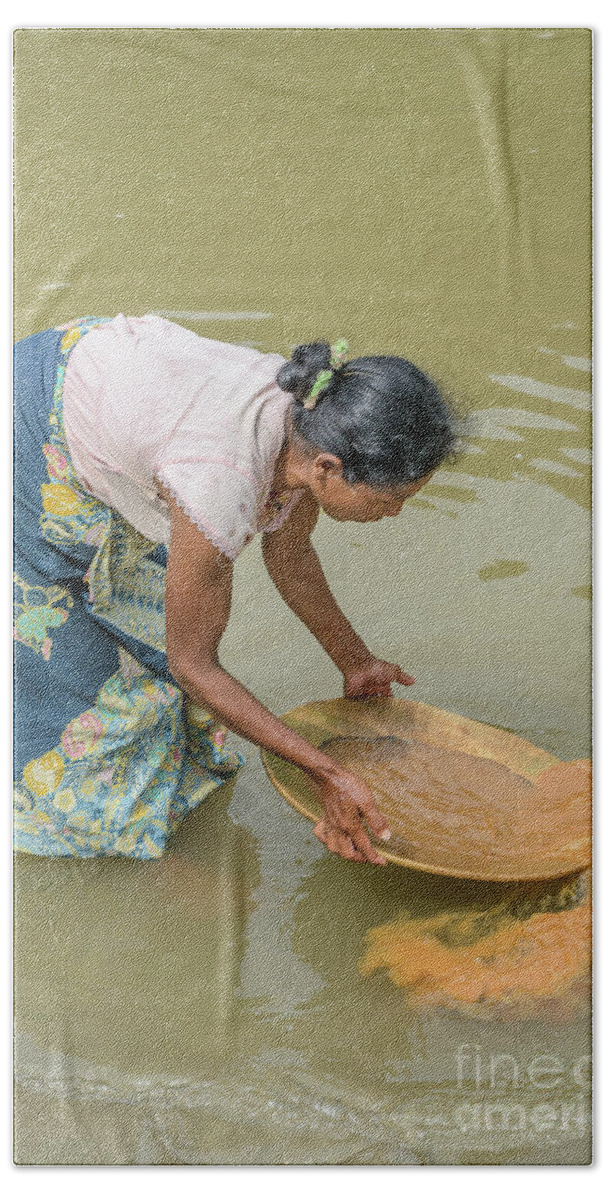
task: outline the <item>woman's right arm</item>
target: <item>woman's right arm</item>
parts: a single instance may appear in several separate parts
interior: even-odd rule
[[[167,570],[165,598],[166,618],[166,642],[169,667],[177,683],[195,703],[212,710],[228,726],[242,736],[304,769],[320,785],[325,812],[324,817],[315,827],[315,833],[332,850],[347,858],[381,864],[385,861],[372,845],[363,822],[378,836],[386,836],[386,822],[379,812],[367,785],[290,729],[220,665],[218,654],[219,644],[230,614],[233,575],[232,564],[189,519],[174,499],[167,495],[171,513],[171,538]]]

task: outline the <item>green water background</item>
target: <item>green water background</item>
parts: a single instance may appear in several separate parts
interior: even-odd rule
[[[567,759],[590,753],[590,32],[585,30],[284,30],[30,29],[15,35],[16,242],[15,338],[86,314],[162,312],[202,335],[287,353],[301,340],[346,336],[352,352],[405,354],[439,380],[463,420],[463,451],[394,519],[375,526],[339,525],[322,516],[314,539],[336,597],[375,653],[402,663],[418,680],[404,695],[503,726]],[[17,1159],[27,1162],[585,1162],[590,1131],[574,1105],[589,1103],[573,1067],[589,1049],[589,1015],[558,1025],[544,1017],[510,1024],[411,1012],[402,993],[380,975],[364,981],[356,971],[368,930],[407,911],[423,914],[500,900],[501,888],[451,883],[404,871],[362,869],[330,857],[273,790],[252,747],[238,779],[187,822],[170,857],[158,864],[21,860],[17,869]],[[340,693],[339,674],[278,598],[254,545],[237,560],[234,612],[222,645],[222,661],[275,712]],[[547,1092],[532,1086],[526,1068],[540,1054],[556,1054],[565,1068]],[[483,1085],[458,1080],[456,1056],[461,1044],[479,1046]],[[488,1111],[498,1094],[506,1104],[524,1103],[523,1128],[505,1129]],[[498,1086],[489,1086],[489,1057],[510,1053],[513,1063]],[[532,1114],[540,1100],[554,1104],[556,1119],[540,1132]],[[464,1129],[463,1101],[482,1106]]]

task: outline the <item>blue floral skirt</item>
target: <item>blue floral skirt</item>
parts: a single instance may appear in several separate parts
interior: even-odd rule
[[[18,342],[15,348],[15,679],[14,832],[16,849],[44,856],[159,858],[171,834],[187,814],[243,764],[242,756],[224,747],[226,731],[208,712],[189,703],[168,670],[165,648],[164,589],[167,549],[151,542],[83,488],[70,461],[62,415],[63,378],[71,347],[101,320],[90,317],[61,329],[49,330]]]

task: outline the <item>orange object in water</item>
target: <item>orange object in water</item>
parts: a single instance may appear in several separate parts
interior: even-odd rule
[[[503,908],[463,915],[454,914],[425,920],[406,918],[370,930],[367,950],[358,967],[365,976],[384,968],[394,984],[404,989],[412,1007],[456,1010],[466,1015],[485,1017],[520,1018],[543,1015],[557,1021],[570,1018],[588,995],[590,984],[591,940],[591,907],[588,898],[576,907],[558,912],[537,911],[523,920]],[[496,924],[494,931],[471,941],[476,925],[493,919]]]

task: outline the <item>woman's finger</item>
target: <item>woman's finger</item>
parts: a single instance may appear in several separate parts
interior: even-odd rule
[[[326,830],[325,843],[330,851],[339,855],[341,855],[344,838],[338,829],[328,824]]]
[[[361,862],[369,862],[378,865],[385,865],[385,860],[379,856],[363,833],[361,837],[361,849],[357,844],[358,839],[356,834],[351,837],[340,829],[321,819],[314,827],[313,831],[315,835],[331,852],[339,855],[347,860]]]
[[[313,830],[314,835],[322,842],[325,844],[326,828],[326,824],[325,820],[321,819],[314,825]]]
[[[327,827],[326,844],[331,851],[338,854],[347,860],[373,863],[383,866],[384,860],[376,852],[361,827],[351,835],[344,832],[340,827]]]
[[[359,787],[356,793],[347,801],[326,800],[325,815],[329,822],[351,837],[359,831],[364,832],[362,821],[365,820],[373,834],[385,841],[390,840],[391,832],[385,819],[376,805],[368,789]]]
[[[338,853],[343,857],[348,860],[364,862],[366,859],[365,855],[357,848],[349,836],[337,831]]]
[[[361,799],[359,802],[359,809],[371,831],[378,837],[387,842],[391,836],[391,832],[384,817],[381,813],[372,799],[368,800]]]
[[[354,847],[363,857],[365,861],[378,865],[386,866],[386,861],[382,855],[375,849],[371,842],[362,825],[351,836],[351,840]]]
[[[387,698],[393,695],[392,690],[389,686],[382,690],[372,689],[361,690],[347,697],[351,699],[356,699]]]
[[[345,838],[351,843],[355,850],[363,856],[364,861],[372,862],[378,865],[385,865],[385,860],[372,844],[363,823],[361,812],[349,811],[337,807],[332,813],[328,814],[329,820],[327,829],[335,828],[339,838]]]
[[[412,676],[404,672],[398,667],[396,669],[396,676],[395,681],[405,686],[412,686],[415,682],[415,678]]]

